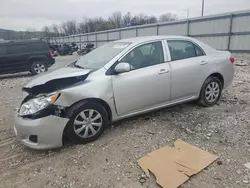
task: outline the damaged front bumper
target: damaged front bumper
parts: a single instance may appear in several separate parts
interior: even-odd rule
[[[56,148],[64,146],[63,145],[63,135],[64,129],[69,119],[51,115],[41,118],[37,119],[33,119],[23,118],[17,115],[16,114],[15,121],[14,130],[18,139],[19,140],[25,145],[31,148],[41,150]]]
[[[64,107],[58,106],[53,103],[57,100],[56,98],[52,103],[51,99],[45,99],[51,102],[51,103],[47,103],[41,102],[40,106],[47,105],[46,107],[40,109],[36,112],[26,114],[19,113],[19,108],[16,111],[14,130],[16,134],[18,139],[25,145],[31,148],[38,149],[50,149],[60,147],[63,145],[63,135],[65,127],[69,119],[67,115]],[[48,97],[46,96],[63,89],[68,88],[83,82],[93,70],[85,69],[81,69],[73,67],[66,67],[53,71],[49,71],[33,78],[22,88],[23,92],[22,101],[20,105],[22,109],[22,105],[35,98]],[[60,92],[58,92],[57,98],[60,96]]]

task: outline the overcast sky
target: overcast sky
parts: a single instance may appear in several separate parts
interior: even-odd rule
[[[45,25],[50,25],[53,23],[60,23],[63,21],[71,19],[80,20],[85,16],[92,17],[98,16],[107,17],[115,11],[120,11],[123,13],[130,12],[133,14],[144,13],[148,15],[153,15],[157,16],[164,13],[168,13],[168,12],[177,14],[179,18],[186,18],[188,8],[190,10],[189,17],[196,17],[201,15],[201,0],[0,0],[0,28],[19,30],[25,30],[28,28],[32,28],[39,30]],[[250,0],[205,0],[205,15],[209,15],[234,11],[250,9]]]

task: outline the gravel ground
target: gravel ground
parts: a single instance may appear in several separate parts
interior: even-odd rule
[[[108,187],[127,188],[151,188],[158,187],[153,176],[147,179],[143,186],[139,182],[139,178],[145,176],[136,161],[147,153],[166,145],[172,146],[175,140],[180,139],[204,149],[219,156],[219,160],[191,179],[181,187],[188,188],[220,188],[224,187],[233,188],[250,187],[250,171],[242,165],[250,161],[250,146],[248,142],[250,138],[250,94],[250,66],[249,62],[250,56],[240,56],[239,60],[243,59],[247,66],[236,66],[236,75],[233,84],[225,91],[218,105],[210,108],[204,108],[192,103],[184,104],[116,123],[110,128],[105,133],[100,139],[92,143],[84,145],[76,145],[68,144],[60,149],[45,151],[37,151],[26,148],[15,140],[13,129],[13,113],[19,98],[22,85],[30,78],[29,74],[4,75],[0,77],[0,104],[0,187],[6,188],[63,187],[85,187],[104,188]],[[58,57],[55,65],[51,69],[62,67],[78,58],[77,56],[68,56],[66,57]]]

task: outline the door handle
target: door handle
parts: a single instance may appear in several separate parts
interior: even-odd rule
[[[203,60],[200,62],[200,65],[204,65],[208,64],[208,62]]]
[[[170,71],[166,69],[162,69],[157,73],[160,74],[165,74],[169,72]]]

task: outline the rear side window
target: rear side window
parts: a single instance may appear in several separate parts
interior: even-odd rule
[[[5,46],[0,46],[0,55],[4,55],[7,54],[7,47]]]
[[[204,55],[203,51],[197,46],[191,42],[187,41],[176,41],[172,40],[174,41],[167,41],[169,48],[171,56],[172,61],[184,59],[190,58],[198,56],[200,56]]]
[[[43,43],[28,43],[29,51],[45,51],[45,47],[44,47]]]
[[[9,46],[8,47],[8,53],[11,54],[15,54],[26,53],[27,51],[26,45],[24,44],[14,44]]]

